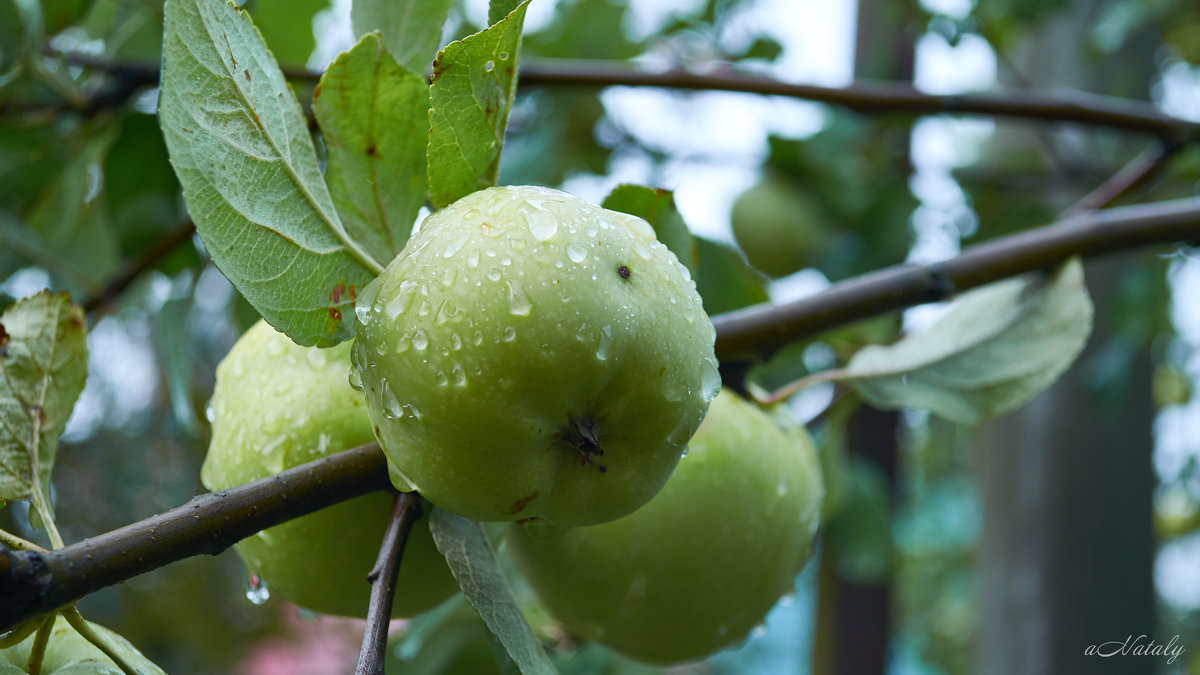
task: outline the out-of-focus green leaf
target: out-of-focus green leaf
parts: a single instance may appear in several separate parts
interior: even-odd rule
[[[504,19],[485,30],[449,45],[439,52],[434,68],[430,94],[428,165],[430,195],[435,207],[443,207],[472,192],[495,185],[508,116],[514,97],[523,23],[528,0]]]
[[[639,55],[644,44],[631,40],[624,29],[628,3],[605,0],[565,0],[557,4],[554,22],[545,29],[528,36],[524,48],[528,54],[547,58],[608,59],[623,60]]]
[[[630,184],[623,184],[616,187],[604,200],[602,204],[603,208],[618,211],[639,217],[650,223],[654,229],[658,240],[674,253],[680,261],[686,265],[693,263],[693,253],[695,246],[692,236],[675,206],[672,191]]]
[[[740,57],[743,59],[756,59],[768,61],[773,61],[779,57],[782,53],[783,49],[779,42],[773,39],[760,37],[755,40]]]
[[[315,39],[313,27],[313,18],[315,14],[329,6],[329,0],[252,0],[248,7],[255,23],[271,51],[280,63],[303,66],[307,62],[315,47]]]
[[[49,504],[48,490],[49,478],[55,460],[59,437],[84,384],[87,373],[87,328],[82,308],[71,304],[66,293],[54,294],[45,291],[10,306],[0,317],[0,500],[35,498]]]
[[[743,258],[730,247],[699,237],[694,237],[695,246],[692,264],[688,266],[694,270],[693,276],[702,299],[705,311],[711,316],[767,301],[766,279],[747,265]]]
[[[51,632],[41,670],[42,675],[123,675],[123,671],[99,649],[77,633],[62,617],[58,616]],[[89,627],[110,644],[119,656],[143,675],[164,675],[164,671],[144,656],[131,644],[120,635],[98,624],[88,622]],[[34,639],[32,635],[14,647],[0,651],[0,675],[24,674]]]
[[[114,58],[143,62],[154,62],[161,58],[163,30],[163,0],[93,0],[90,11],[82,25],[91,38],[103,41],[107,54]]]
[[[441,675],[453,673],[467,673],[482,675],[499,675],[502,671],[495,663],[489,630],[462,594],[458,594],[438,607],[411,619],[398,639],[391,646],[389,660],[395,670],[410,675]]]
[[[992,284],[963,295],[955,307],[927,330],[909,336],[892,346],[863,348],[842,371],[856,391],[875,408],[890,409],[909,407],[926,409],[949,420],[963,424],[976,424],[1018,407],[1054,382],[1066,370],[1082,350],[1091,331],[1093,308],[1083,281],[1083,267],[1075,258],[1052,275],[1015,278]]]
[[[479,613],[490,630],[501,642],[523,674],[553,673],[557,671],[529,626],[515,600],[492,546],[480,524],[435,508],[430,517],[430,527],[435,542],[467,598]]]
[[[426,150],[428,119],[428,87],[422,78],[400,67],[384,48],[377,33],[365,35],[353,49],[340,55],[325,72],[314,97],[314,111],[322,129],[327,155],[325,179],[346,231],[377,260],[389,261],[404,247],[419,209],[427,199]]]
[[[449,8],[450,0],[354,0],[351,12],[351,23],[357,37],[373,31],[380,31],[384,45],[398,63],[408,71],[422,75],[429,71],[433,55],[439,44],[442,30]]]
[[[80,20],[89,8],[92,0],[42,0],[45,25],[47,35],[53,35]]]
[[[353,334],[352,308],[355,292],[382,270],[382,266],[345,232],[321,175],[305,117],[279,69],[247,15],[223,0],[168,0],[166,13],[164,58],[159,117],[171,158],[197,229],[216,265],[272,325],[302,345],[328,346],[349,338]]]

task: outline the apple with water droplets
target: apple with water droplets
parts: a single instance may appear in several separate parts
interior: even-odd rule
[[[810,556],[818,527],[824,488],[814,445],[805,430],[790,420],[779,421],[726,389],[713,402],[685,457],[660,493],[635,513],[610,523],[572,529],[550,539],[519,525],[510,529],[507,547],[518,567],[549,611],[575,635],[600,642],[636,659],[663,665],[695,660],[742,641],[791,587],[795,577]]]
[[[601,208],[556,189],[522,186],[491,188],[473,193],[426,218],[403,250],[356,299],[357,330],[352,356],[378,438],[389,460],[393,481],[400,489],[415,489],[439,507],[477,521],[537,520],[547,525],[568,527],[603,522],[628,514],[649,500],[666,481],[720,386],[714,350],[715,334],[689,273],[642,219]]]
[[[333,453],[372,442],[374,438],[362,394],[349,386],[350,343],[324,349],[299,346],[261,320],[241,337],[217,368],[217,379],[211,403],[212,439],[201,472],[202,483],[210,490],[221,490],[256,480]],[[381,492],[361,496],[264,530],[234,545],[248,571],[264,581],[269,592],[319,613],[365,617],[371,589],[366,577],[374,565],[391,514],[394,496]],[[411,528],[393,602],[393,617],[408,617],[430,608],[451,596],[458,588],[429,531],[428,518],[422,518]]]

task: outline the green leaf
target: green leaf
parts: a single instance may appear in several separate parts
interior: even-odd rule
[[[489,26],[497,23],[505,18],[510,14],[521,4],[520,0],[489,0],[488,21]]]
[[[450,4],[450,0],[354,0],[351,11],[352,27],[357,37],[378,30],[387,49],[399,64],[409,71],[422,75],[429,71],[433,55],[438,47]]]
[[[1018,407],[1054,382],[1083,349],[1092,328],[1093,307],[1084,285],[1082,263],[1073,258],[1053,274],[1021,277],[995,283],[963,295],[957,305],[926,331],[908,336],[890,347],[869,346],[859,351],[841,373],[846,377],[828,377],[824,379],[846,379],[867,402],[876,408],[891,409],[905,407],[924,408],[955,423],[974,425]]]
[[[313,27],[313,17],[319,11],[329,7],[329,0],[254,0],[248,5],[255,23],[273,54],[284,64],[304,66],[315,49],[315,37]]]
[[[699,237],[694,237],[695,248],[692,262],[688,267],[695,270],[693,275],[706,312],[711,316],[767,301],[766,278],[748,266],[743,258],[730,247]]]
[[[781,44],[772,38],[759,37],[750,45],[740,58],[747,59],[759,59],[767,61],[773,61],[781,55],[783,48]]]
[[[72,304],[65,293],[43,292],[10,306],[0,317],[0,499],[42,498],[49,504],[47,487],[55,458],[60,434],[83,387],[87,372],[86,322],[81,308]]]
[[[168,0],[165,13],[164,60],[158,113],[171,159],[199,234],[215,264],[270,324],[302,345],[331,346],[352,336],[351,310],[355,292],[382,271],[382,265],[362,249],[344,230],[322,177],[304,115],[278,67],[247,15],[223,0]]]
[[[436,207],[443,207],[472,192],[495,184],[506,126],[516,87],[516,75],[524,16],[529,0],[526,0],[506,18],[486,30],[446,46],[435,60],[430,92],[428,170],[431,199]]]
[[[430,529],[436,544],[466,596],[524,674],[556,673],[555,669],[513,598],[513,594],[494,551],[481,525],[474,521],[434,508],[430,517]]]
[[[650,223],[654,229],[658,240],[670,249],[684,265],[688,266],[691,272],[695,272],[693,256],[695,245],[688,229],[676,208],[671,191],[630,184],[623,184],[616,187],[604,200],[602,204],[603,208],[618,211],[639,217]]]
[[[428,120],[428,87],[422,78],[400,67],[385,50],[378,34],[370,33],[351,50],[340,55],[326,71],[314,95],[314,111],[321,128],[327,151],[326,181],[346,231],[378,260],[389,261],[404,247],[419,209],[426,202],[427,190],[425,145]]]
[[[110,659],[67,624],[66,620],[59,616],[52,630],[41,671],[42,675],[123,675],[121,669]],[[88,622],[93,630],[108,641],[120,657],[144,675],[164,675],[164,671],[144,656],[122,636],[98,624]],[[24,673],[35,635],[31,635],[23,641],[11,648],[0,651],[0,675]]]

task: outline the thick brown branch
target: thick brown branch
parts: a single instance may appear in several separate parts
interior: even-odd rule
[[[408,535],[414,523],[421,515],[420,500],[416,493],[409,492],[396,495],[391,519],[383,538],[377,561],[369,576],[372,585],[364,635],[354,675],[384,675],[384,669],[388,628],[396,585],[396,581]]]
[[[901,264],[840,282],[819,294],[783,305],[758,305],[712,318],[717,331],[717,356],[723,361],[754,355],[767,355],[788,344],[855,321],[916,305],[943,300],[954,294],[1001,279],[1052,266],[1074,255],[1093,256],[1138,246],[1179,242],[1200,243],[1200,198],[1102,210],[1079,214],[1050,225],[1021,232],[968,248],[952,259],[929,265]]]
[[[1148,103],[1100,96],[1072,90],[1056,91],[1021,90],[963,95],[937,95],[924,93],[904,84],[864,82],[841,88],[787,83],[730,68],[700,74],[686,70],[646,71],[621,62],[552,60],[527,60],[520,66],[519,87],[558,86],[645,86],[671,89],[739,92],[781,96],[833,104],[863,113],[972,114],[1076,123],[1150,133],[1180,143],[1200,139],[1200,125],[1164,114]],[[116,74],[125,86],[157,84],[159,75],[157,65],[124,63],[79,53],[50,51],[70,63]],[[322,74],[299,68],[283,68],[288,79],[315,81]]]
[[[195,225],[189,220],[148,247],[137,257],[129,262],[110,280],[98,291],[82,302],[85,312],[91,313],[98,310],[102,310],[118,298],[133,281],[182,243],[187,242],[195,231]]]
[[[184,558],[201,554],[218,554],[236,542],[266,528],[368,492],[390,488],[385,459],[377,444],[372,443],[318,460],[236,488],[198,496],[182,506],[116,530],[52,551],[13,551],[0,546],[0,632],[7,631],[25,619],[63,607],[95,591]]]

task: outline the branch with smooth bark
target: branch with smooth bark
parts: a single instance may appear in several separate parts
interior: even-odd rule
[[[717,333],[717,356],[721,361],[769,355],[783,346],[853,322],[924,303],[942,301],[955,294],[999,280],[1056,265],[1075,255],[1090,257],[1141,246],[1182,242],[1200,245],[1200,199],[1187,199],[1080,213],[1050,225],[1013,234],[967,248],[955,257],[939,263],[896,265],[836,283],[821,293],[783,305],[758,305],[713,317]]]
[[[1149,103],[1096,95],[1074,90],[1013,90],[974,94],[939,95],[924,93],[905,83],[863,82],[844,87],[827,87],[785,82],[729,67],[701,73],[680,68],[658,71],[637,68],[621,62],[594,60],[528,60],[521,64],[518,87],[589,87],[628,86],[700,91],[722,91],[781,96],[826,103],[862,113],[966,114],[1074,123],[1149,133],[1179,143],[1200,140],[1200,124],[1166,115]],[[118,82],[114,90],[131,94],[140,87],[153,86],[159,81],[158,65],[121,62],[82,53],[47,50],[47,54],[64,59],[68,63],[113,74]],[[301,68],[282,68],[286,78],[316,82],[322,74]]]
[[[104,534],[52,551],[0,549],[0,632],[10,630],[25,619],[64,607],[91,593],[184,558],[204,554],[217,555],[231,545],[259,531],[359,495],[390,488],[385,459],[377,444],[372,443],[320,459],[242,486],[195,497],[180,507]]]
[[[377,561],[368,578],[372,586],[363,639],[354,675],[384,675],[387,637],[397,579],[408,535],[414,523],[421,515],[420,499],[415,492],[397,493],[394,503],[392,515],[384,535]]]
[[[87,313],[102,311],[118,299],[123,292],[139,277],[161,260],[177,247],[190,239],[195,230],[194,222],[188,220],[150,245],[135,258],[129,261],[108,281],[98,290],[82,302],[82,306]]]

